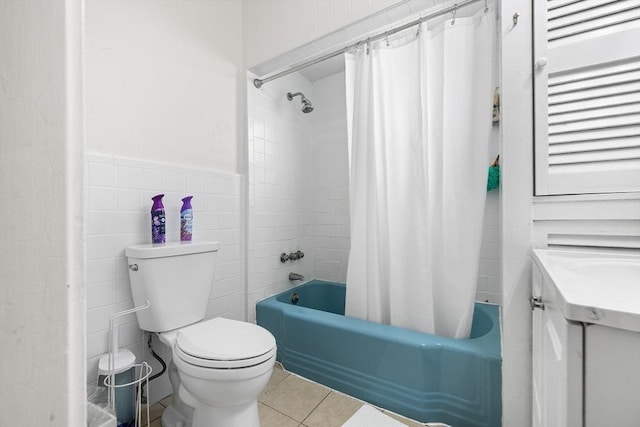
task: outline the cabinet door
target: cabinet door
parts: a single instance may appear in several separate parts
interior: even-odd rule
[[[596,325],[586,326],[585,342],[585,427],[611,426],[622,427],[635,427],[640,426],[640,333]]]
[[[535,58],[534,83],[535,123],[535,195],[573,194],[640,191],[640,42],[640,2],[636,0],[534,0],[534,54]]]
[[[545,407],[544,396],[543,345],[542,341],[543,335],[543,317],[544,311],[540,309],[532,309],[532,326],[533,330],[532,337],[532,427],[539,427],[544,426]],[[532,297],[542,297],[542,283],[543,279],[540,270],[535,262],[532,263]]]
[[[583,389],[582,370],[583,362],[582,325],[566,320],[558,307],[558,297],[555,289],[544,280],[535,262],[533,268],[533,296],[540,296],[545,307],[533,309],[533,361],[533,380],[532,425],[536,427],[582,427],[582,411]],[[536,295],[537,290],[540,294]]]

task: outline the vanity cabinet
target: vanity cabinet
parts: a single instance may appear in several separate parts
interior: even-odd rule
[[[592,254],[579,254],[560,251],[534,250],[532,266],[532,423],[533,427],[599,427],[603,426],[640,427],[640,279],[635,285],[637,292],[625,288],[624,284],[618,288],[615,282],[599,283],[597,274],[580,275],[580,265],[589,265],[588,261],[583,263],[580,256],[599,261],[613,259]],[[609,266],[619,271],[627,269],[631,276],[620,278],[635,280],[635,274],[640,274],[640,258],[629,257],[621,264],[614,262]],[[619,298],[615,295],[619,290],[623,293]],[[600,268],[607,269],[607,261]],[[619,277],[612,273],[611,278]]]
[[[532,407],[533,427],[550,427],[555,426],[583,427],[582,411],[583,369],[583,328],[581,324],[567,320],[559,309],[556,290],[544,279],[541,271],[534,262],[532,269],[532,294],[540,299],[538,303],[539,307],[532,310],[532,363],[533,373],[532,384],[533,402]]]

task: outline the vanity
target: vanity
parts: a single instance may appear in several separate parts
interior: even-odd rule
[[[533,382],[532,423],[533,427],[599,427],[603,426],[640,427],[640,255],[610,252],[581,252],[545,249],[534,249],[532,253],[532,293],[533,351],[532,372]]]

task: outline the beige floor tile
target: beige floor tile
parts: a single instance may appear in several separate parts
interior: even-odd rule
[[[304,421],[304,425],[308,427],[341,427],[364,403],[341,393],[331,392],[309,416]]]
[[[160,402],[165,408],[169,406],[173,401],[173,395],[169,395],[160,401]]]
[[[273,409],[259,402],[258,407],[259,415],[261,427],[298,427],[299,423],[296,421]]]
[[[149,420],[153,421],[161,417],[165,407],[158,402],[149,408]],[[142,406],[142,415],[141,420],[143,425],[146,424],[147,418],[147,413],[146,406]]]
[[[403,423],[409,427],[423,427],[427,424],[417,423],[419,422],[404,417],[388,411],[384,410],[383,409],[383,413],[388,416],[397,420]]]
[[[330,389],[315,383],[310,382],[295,375],[289,375],[273,388],[262,396],[262,403],[263,403],[297,421],[302,422],[318,405],[329,393]]]
[[[161,419],[158,419],[154,421],[150,424],[150,427],[162,427],[161,423]],[[146,427],[146,424],[140,424],[141,427]]]
[[[264,395],[269,391],[276,387],[283,380],[291,374],[283,370],[282,366],[277,362],[274,366],[271,377],[267,385],[258,397],[258,401],[262,402]]]

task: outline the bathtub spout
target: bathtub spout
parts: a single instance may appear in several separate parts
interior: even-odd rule
[[[302,275],[295,273],[289,273],[289,280],[292,281],[298,280],[303,281],[305,280],[303,275]]]

